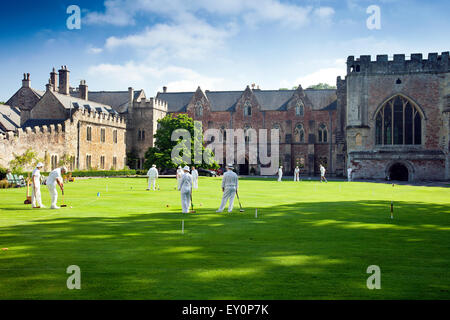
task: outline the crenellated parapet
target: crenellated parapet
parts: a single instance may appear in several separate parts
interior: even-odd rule
[[[103,112],[90,111],[86,109],[82,109],[84,110],[79,110],[72,115],[72,120],[77,120],[81,121],[90,122],[94,124],[104,125],[108,125],[126,129],[126,119],[120,115],[112,114],[107,114]]]
[[[411,54],[408,60],[404,54],[394,54],[393,59],[389,59],[388,55],[377,55],[376,60],[372,61],[370,55],[363,55],[358,58],[350,55],[347,60],[347,75],[356,75],[360,74],[364,75],[377,74],[420,73],[432,72],[437,73],[443,73],[450,72],[449,52],[442,52],[442,54],[434,53],[428,53],[428,59],[424,59],[421,53]]]
[[[151,97],[153,98],[147,99],[141,99],[138,101],[134,101],[133,106],[133,108],[159,109],[159,110],[167,112],[168,108],[168,103],[165,101],[155,98]]]

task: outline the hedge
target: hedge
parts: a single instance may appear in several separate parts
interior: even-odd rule
[[[136,175],[136,170],[89,170],[87,171],[77,171],[71,172],[73,178],[74,177],[104,177],[119,176]]]

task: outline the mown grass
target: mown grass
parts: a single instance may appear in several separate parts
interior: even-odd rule
[[[271,179],[240,180],[239,194],[246,212],[240,214],[237,199],[233,214],[215,212],[221,200],[220,178],[200,178],[200,190],[193,192],[196,214],[182,215],[179,192],[174,190],[175,179],[159,179],[161,191],[145,191],[146,181],[137,177],[81,180],[66,185],[66,203],[70,206],[59,210],[33,209],[23,204],[25,189],[0,190],[0,248],[9,248],[0,252],[0,299],[450,299],[450,279],[450,188],[395,186],[384,184],[304,181],[300,182],[286,181],[279,183]],[[381,267],[381,290],[370,290],[366,288],[367,268],[370,264]],[[81,267],[81,290],[68,290],[66,269],[70,264]],[[49,196],[46,187],[42,186],[44,204],[49,205]],[[390,203],[394,200],[394,219],[390,220]],[[185,227],[184,234],[180,231],[183,219]]]

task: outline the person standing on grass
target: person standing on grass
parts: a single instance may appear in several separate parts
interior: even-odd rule
[[[181,166],[178,166],[177,172],[176,173],[177,185],[178,191],[180,186],[181,180],[181,179],[184,173],[183,172],[183,168],[182,170]]]
[[[350,166],[347,170],[348,178],[348,182],[351,182],[352,180],[352,167]]]
[[[219,208],[216,212],[221,213],[224,209],[227,202],[229,200],[228,212],[231,213],[233,209],[234,199],[238,189],[238,177],[236,173],[232,171],[233,169],[233,165],[229,164],[227,166],[227,171],[224,173],[222,181],[222,187],[223,195],[221,204]]]
[[[320,166],[321,180],[319,181],[323,182],[323,181],[327,182],[327,180],[325,176],[326,170],[325,168],[321,163]]]
[[[299,181],[299,173],[300,171],[298,166],[297,165],[294,171],[294,181]]]
[[[182,213],[189,213],[189,205],[190,207],[192,188],[193,182],[191,174],[189,172],[189,168],[190,167],[186,166],[183,169],[184,173],[179,181],[180,181],[180,183],[178,189],[181,193],[181,197]]]
[[[62,192],[64,192],[63,181],[62,175],[67,173],[68,171],[67,169],[64,165],[63,167],[55,169],[51,171],[47,179],[46,184],[48,189],[51,196],[51,209],[57,209],[61,208],[57,206],[57,202],[58,194],[56,187],[57,183],[58,184]]]
[[[158,179],[158,170],[156,169],[156,165],[153,164],[151,168],[149,169],[147,173],[148,179],[148,188],[145,190],[150,190],[152,187],[155,192],[156,188],[156,179]]]
[[[34,208],[41,207],[39,208],[44,208],[46,207],[42,204],[40,186],[40,180],[41,174],[40,176],[40,171],[43,167],[43,163],[39,162],[36,166],[36,167],[32,172],[32,178],[31,176],[32,182],[32,193],[31,197],[32,201],[32,207]]]
[[[281,182],[282,180],[283,172],[282,168],[283,170],[283,166],[280,166],[278,172],[278,182]]]
[[[192,166],[191,170],[191,174],[193,179],[193,187],[194,189],[198,189],[198,172],[195,167],[196,166]]]

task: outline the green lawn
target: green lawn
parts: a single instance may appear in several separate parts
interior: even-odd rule
[[[0,299],[450,299],[450,188],[395,186],[385,184],[305,181],[301,182],[285,181],[279,183],[270,179],[240,180],[240,195],[245,212],[240,214],[237,199],[233,214],[215,212],[221,201],[220,178],[200,178],[200,190],[193,192],[196,214],[182,215],[179,192],[174,190],[175,179],[159,179],[161,191],[153,192],[145,191],[146,181],[138,178],[83,179],[66,185],[66,203],[70,206],[59,210],[33,209],[23,204],[25,189],[0,190],[0,248],[9,248],[0,252]],[[81,267],[81,290],[68,290],[66,269],[70,264]],[[381,290],[368,290],[366,268],[377,264],[381,269]],[[48,206],[50,201],[46,187],[42,186],[44,204]],[[393,198],[395,205],[394,219],[390,220],[390,203]],[[182,218],[186,231],[181,232]]]

